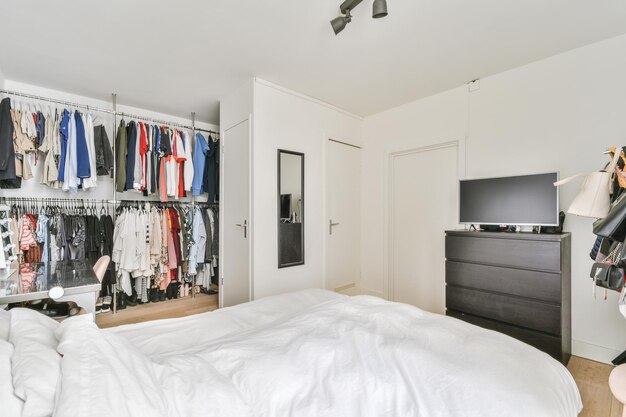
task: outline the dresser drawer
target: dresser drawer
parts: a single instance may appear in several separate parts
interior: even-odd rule
[[[499,265],[560,273],[560,243],[556,241],[547,241],[523,239],[524,240],[486,237],[474,237],[446,236],[446,256],[448,260]]]
[[[519,340],[547,353],[557,360],[566,363],[569,358],[562,355],[562,351],[561,338],[557,336],[553,336],[527,329],[521,328],[503,323],[450,310],[447,310],[446,315],[456,318],[477,326],[502,333]]]
[[[561,327],[560,306],[553,304],[510,296],[457,287],[449,285],[446,288],[446,307],[453,310],[503,322],[556,335],[561,335]]]
[[[513,295],[560,304],[561,300],[561,275],[556,273],[540,272],[522,269],[517,269],[451,261],[446,261],[446,284]]]

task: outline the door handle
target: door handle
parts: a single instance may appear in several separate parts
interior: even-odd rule
[[[333,223],[332,219],[330,220],[329,221],[329,234],[332,235],[332,231],[334,226],[337,226],[341,223],[337,222]]]
[[[244,229],[244,238],[247,238],[247,219],[246,221],[245,219],[243,224],[236,224],[236,226],[241,227]]]

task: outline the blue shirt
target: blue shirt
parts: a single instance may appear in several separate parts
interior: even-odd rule
[[[58,180],[63,183],[64,180],[64,171],[66,155],[68,135],[69,124],[70,120],[70,114],[68,110],[64,109],[62,115],[62,119],[60,124],[61,144],[61,151],[59,167],[59,171]]]
[[[196,136],[193,156],[194,174],[192,184],[192,196],[200,196],[203,192],[203,176],[206,158],[206,154],[209,150],[209,146],[205,138],[201,133],[197,133]]]
[[[77,111],[75,112],[76,130],[76,135],[77,141],[76,145],[77,161],[77,178],[88,178],[91,176],[90,167],[89,154],[86,140],[85,129],[81,114]]]

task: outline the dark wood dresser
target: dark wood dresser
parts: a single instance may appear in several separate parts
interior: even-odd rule
[[[542,350],[566,365],[571,355],[571,237],[569,233],[555,234],[507,233],[472,231],[447,231],[445,243],[446,261],[446,314],[479,326],[504,333]]]

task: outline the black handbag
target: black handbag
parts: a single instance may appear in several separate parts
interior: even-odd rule
[[[624,269],[610,263],[596,262],[592,267],[590,275],[596,286],[612,290],[618,290],[624,287]]]
[[[626,199],[623,195],[611,208],[607,216],[594,222],[593,227],[593,233],[598,236],[621,242],[626,241]]]

